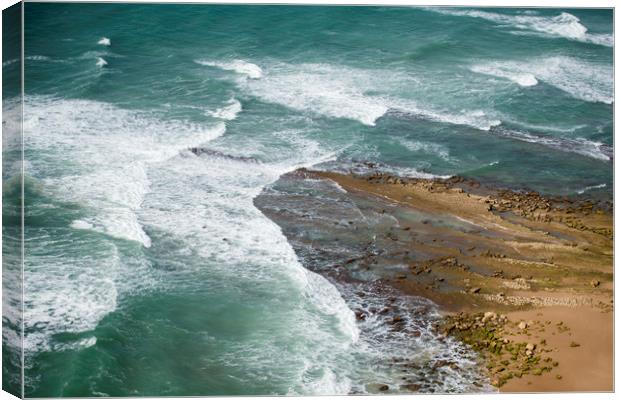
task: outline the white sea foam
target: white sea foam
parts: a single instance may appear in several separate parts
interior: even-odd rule
[[[597,185],[589,186],[588,186],[582,189],[576,191],[577,194],[582,194],[588,191],[595,189],[605,188],[607,186],[605,183]]]
[[[21,327],[23,320],[22,307],[23,303],[22,298],[22,291],[23,285],[22,280],[21,239],[20,230],[6,226],[3,230],[3,257],[2,286],[2,317],[3,321],[2,338],[6,356],[13,358],[12,362],[17,365],[21,362],[20,357],[22,349],[21,334]],[[3,178],[4,182],[3,193],[7,194],[7,179]],[[6,155],[3,161],[6,164]],[[22,179],[14,179],[18,182]],[[2,174],[7,174],[4,170]]]
[[[413,296],[404,296],[400,293],[390,292],[379,293],[371,286],[365,290],[366,294],[362,297],[355,293],[361,291],[359,285],[347,286],[340,284],[339,289],[347,294],[351,308],[362,311],[366,318],[359,323],[362,334],[360,343],[354,350],[357,362],[354,381],[359,384],[354,388],[363,393],[368,393],[365,384],[370,380],[389,383],[391,390],[396,390],[404,378],[422,384],[422,393],[431,388],[436,392],[459,392],[475,390],[481,392],[488,392],[494,390],[487,384],[477,388],[472,385],[473,381],[483,381],[470,350],[450,338],[446,340],[438,338],[432,327],[433,317],[437,316],[435,305],[426,299]],[[386,303],[391,303],[394,309],[401,310],[402,326],[397,330],[391,329],[393,315],[389,313],[379,313],[375,311],[384,308]],[[458,373],[447,367],[434,369],[431,384],[425,366],[433,365],[435,360],[449,360],[458,364]],[[389,300],[391,296],[397,301]]]
[[[10,66],[11,65],[20,61],[20,59],[18,58],[14,59],[11,59],[3,62],[2,65],[4,67]]]
[[[477,64],[470,67],[473,72],[509,79],[523,86],[534,86],[538,81],[542,81],[561,90],[578,99],[591,102],[601,102],[609,105],[614,101],[613,90],[613,68],[609,66],[587,62],[564,56],[554,56],[522,61],[499,61]]]
[[[291,393],[317,393],[320,389],[333,393],[347,393],[349,388],[344,371],[336,369],[334,364],[347,355],[347,348],[357,340],[359,335],[353,313],[346,305],[337,290],[324,278],[303,268],[299,262],[295,253],[277,225],[262,214],[253,204],[254,197],[282,174],[302,166],[333,159],[333,151],[322,148],[317,142],[303,137],[303,133],[286,130],[256,138],[270,144],[272,134],[289,143],[275,154],[269,146],[264,147],[271,162],[249,163],[242,158],[224,157],[206,152],[197,156],[192,153],[187,153],[158,164],[149,175],[153,190],[147,195],[140,211],[141,219],[145,224],[182,242],[202,260],[208,260],[210,279],[227,282],[251,282],[252,291],[270,293],[264,299],[265,308],[279,311],[269,311],[270,325],[283,323],[288,334],[283,337],[279,335],[261,336],[254,341],[228,345],[229,353],[217,363],[233,366],[250,364],[252,369],[272,371],[281,362],[264,355],[278,352],[279,359],[287,363],[287,373],[302,376],[298,381],[292,380]],[[282,345],[290,338],[296,338],[294,343],[303,343],[303,348],[292,351]],[[286,310],[286,320],[280,321],[279,312]],[[193,283],[195,272],[190,270],[188,274]],[[252,150],[264,148],[253,144]],[[218,144],[209,145],[217,149]]]
[[[563,151],[579,154],[588,157],[604,161],[610,161],[613,154],[613,150],[602,143],[582,138],[572,138],[548,136],[539,136],[528,133],[510,129],[498,129],[493,132],[499,135],[526,142],[539,144]]]
[[[226,128],[223,123],[210,126],[194,125],[185,121],[163,121],[151,114],[121,109],[106,103],[83,100],[66,100],[40,96],[26,96],[25,103],[24,139],[27,146],[40,156],[31,158],[25,174],[36,179],[42,193],[58,201],[78,203],[87,216],[73,221],[65,230],[48,232],[48,228],[29,227],[25,280],[26,307],[25,314],[27,332],[24,345],[27,353],[52,350],[59,351],[84,348],[95,345],[96,337],[57,341],[53,337],[60,332],[76,334],[94,329],[103,317],[116,309],[119,290],[134,291],[150,283],[144,261],[131,261],[120,256],[115,244],[96,235],[77,235],[77,230],[94,231],[149,247],[152,243],[139,218],[140,209],[151,184],[148,175],[149,166],[175,156],[185,148],[202,144],[223,134]]]
[[[263,72],[261,68],[257,65],[243,60],[236,60],[224,62],[222,61],[196,60],[195,62],[202,65],[219,68],[225,70],[233,71],[239,74],[245,75],[252,79],[259,79],[263,76]]]
[[[106,315],[116,309],[118,291],[114,281],[117,275],[120,264],[118,254],[114,246],[97,244],[91,240],[72,240],[72,238],[52,236],[44,229],[30,229],[28,237],[28,256],[25,260],[24,287],[24,321],[25,325],[24,350],[28,355],[34,352],[80,347],[93,345],[92,341],[65,342],[61,345],[55,344],[52,338],[57,332],[78,333],[94,329],[100,320]],[[89,250],[79,255],[75,248]]]
[[[111,46],[111,41],[110,39],[106,37],[102,37],[97,43],[97,44],[105,46]]]
[[[107,65],[108,64],[106,60],[98,56],[96,64],[99,67],[103,67]]]
[[[76,220],[72,222],[70,226],[75,229],[79,229],[88,230],[93,229],[93,225],[90,223],[86,221],[82,220]]]
[[[227,102],[227,104],[223,107],[219,108],[214,111],[208,111],[207,113],[212,116],[226,120],[234,120],[237,116],[242,110],[242,104],[238,100],[234,98]]]
[[[53,61],[50,57],[42,55],[31,55],[25,57],[25,60],[34,61]],[[13,59],[5,61],[2,64],[3,68],[11,65],[20,61],[20,59]]]
[[[42,61],[49,60],[50,58],[46,56],[40,55],[31,55],[33,56],[28,56],[24,58],[28,60],[38,61]]]
[[[484,131],[488,131],[494,127],[499,126],[502,122],[500,119],[488,116],[483,110],[462,110],[458,113],[447,111],[438,111],[426,108],[420,108],[413,102],[409,101],[395,100],[393,110],[407,114],[410,114],[414,117],[421,117],[428,120],[457,125],[463,125],[472,127]]]
[[[107,65],[107,59],[114,58],[124,58],[125,56],[115,53],[106,49],[104,50],[95,50],[87,51],[75,57],[71,57],[65,60],[54,60],[57,62],[71,62],[75,60],[84,60],[95,61],[96,64],[102,59]]]
[[[402,177],[407,178],[436,179],[446,179],[451,177],[453,175],[445,175],[435,174],[411,167],[402,167],[378,163],[370,167],[365,163],[355,163],[353,162],[349,164],[341,164],[335,167],[331,166],[327,169],[320,166],[313,167],[314,169],[340,172],[345,174],[352,173],[363,175],[372,174],[376,172],[380,172]]]
[[[146,167],[148,163],[157,162],[176,155],[180,150],[206,142],[223,134],[226,127],[222,124],[206,128],[193,125],[182,121],[164,122],[143,114],[119,109],[106,103],[78,100],[56,100],[44,97],[26,98],[27,117],[24,123],[25,139],[30,147],[44,151],[66,148],[66,155],[80,172],[77,176],[75,172],[53,178],[47,178],[43,181],[63,199],[82,203],[97,211],[95,215],[83,221],[91,225],[96,230],[117,237],[139,242],[146,247],[150,246],[150,240],[139,223],[136,212],[149,188]],[[166,136],[169,131],[176,134]]]
[[[570,126],[557,124],[558,125],[551,125],[531,123],[526,122],[517,120],[512,118],[508,116],[503,116],[502,118],[505,122],[519,127],[524,128],[530,131],[547,132],[557,133],[564,134],[568,133],[570,134],[587,127],[587,125],[583,124]]]
[[[3,98],[2,105],[2,148],[3,152],[20,150],[22,146],[22,137],[21,133],[22,127],[22,114],[21,97]],[[12,171],[7,171],[7,162],[12,161],[8,156],[3,159],[3,177],[7,177],[7,173]]]
[[[266,101],[283,105],[301,111],[310,111],[331,117],[357,120],[366,125],[373,126],[378,118],[382,116],[388,111],[389,107],[383,100],[364,95],[364,77],[358,76],[358,84],[355,83],[356,76],[336,75],[337,71],[329,71],[324,68],[313,68],[313,66],[301,66],[299,71],[288,71],[281,73],[270,74],[259,81],[253,82],[248,88],[251,93]]]
[[[566,12],[562,12],[558,15],[554,16],[544,16],[528,14],[516,14],[512,15],[478,10],[468,10],[444,8],[430,8],[430,10],[444,14],[456,16],[464,16],[483,19],[514,28],[527,32],[533,32],[540,35],[547,35],[551,37],[559,37],[577,41],[612,47],[613,45],[613,36],[610,34],[590,34],[587,29],[576,16]]]
[[[597,34],[591,33],[586,35],[586,41],[589,42],[596,44],[602,45],[608,47],[613,47],[614,45],[614,36],[611,34]]]
[[[331,185],[338,191],[341,193],[347,193],[347,190],[345,189],[339,184],[335,181],[330,179],[327,180],[327,182]]]
[[[183,121],[163,121],[155,114],[126,110],[105,103],[82,100],[64,100],[39,96],[26,98],[27,119],[25,126],[27,146],[39,154],[29,172],[46,171],[41,178],[44,193],[51,193],[55,199],[80,204],[85,216],[73,221],[68,232],[92,242],[75,244],[75,239],[61,243],[40,241],[40,255],[30,252],[27,288],[28,307],[27,316],[32,325],[32,333],[28,335],[28,347],[33,350],[81,348],[94,345],[94,339],[80,339],[68,344],[55,342],[51,337],[58,332],[80,333],[94,329],[102,318],[116,308],[120,285],[139,285],[143,281],[117,252],[97,235],[85,235],[75,229],[98,232],[136,242],[146,247],[153,243],[146,232],[152,230],[184,245],[178,256],[189,253],[196,262],[183,265],[183,270],[169,277],[165,284],[187,272],[182,284],[188,291],[197,284],[196,277],[208,264],[208,277],[215,282],[230,282],[227,290],[249,286],[252,292],[264,293],[265,316],[270,319],[269,326],[286,333],[246,338],[238,353],[231,344],[230,359],[217,360],[223,364],[239,362],[249,364],[261,374],[286,366],[287,374],[302,373],[303,381],[291,381],[291,392],[314,393],[321,389],[332,393],[347,393],[349,389],[344,370],[335,367],[348,353],[348,348],[359,338],[354,315],[335,288],[324,278],[303,268],[279,227],[253,206],[253,198],[284,172],[335,158],[334,150],[324,149],[317,142],[303,136],[303,132],[283,132],[279,139],[289,143],[274,155],[269,144],[273,137],[263,136],[271,162],[249,163],[241,159],[188,152],[182,149],[201,145],[223,134],[226,125],[202,126]],[[83,251],[71,256],[71,248],[88,249],[98,244],[100,252]],[[68,253],[60,260],[46,255],[52,249]],[[47,164],[48,160],[62,157],[68,162]],[[240,293],[239,301],[243,302],[250,293]],[[264,356],[269,351],[279,354],[277,358]],[[208,283],[200,282],[198,290],[203,290]],[[298,341],[309,349],[299,349]]]
[[[112,55],[112,53],[106,50],[97,50],[93,51],[88,51],[81,54],[80,56],[76,57],[76,59],[81,59],[79,60],[88,59],[96,59],[100,58],[104,56],[108,56]]]
[[[581,41],[586,43],[590,43],[600,45],[607,47],[613,47],[614,43],[613,35],[609,34],[604,34],[588,33]],[[543,32],[533,31],[514,30],[508,32],[517,36],[531,36],[547,38],[551,38],[555,37]]]
[[[422,152],[435,155],[444,160],[448,161],[450,158],[449,151],[447,147],[435,143],[429,142],[425,142],[400,138],[398,141],[399,144],[411,151],[416,152]]]
[[[278,104],[295,110],[322,115],[329,117],[356,120],[365,125],[374,126],[379,118],[390,112],[395,111],[426,119],[460,125],[468,125],[478,129],[487,130],[501,123],[498,119],[490,117],[480,110],[463,110],[457,111],[439,110],[419,103],[414,100],[396,97],[385,92],[386,86],[402,85],[405,79],[411,79],[392,72],[365,70],[322,64],[279,64],[270,66],[263,79],[240,82],[241,88],[264,101]]]
[[[497,64],[493,64],[475,65],[470,68],[473,72],[505,78],[510,80],[524,87],[533,86],[539,83],[538,82],[534,74],[528,73],[515,72],[504,66],[506,65]]]
[[[453,175],[443,175],[435,174],[427,172],[420,171],[415,168],[411,168],[390,166],[390,167],[387,166],[383,168],[380,168],[381,171],[394,174],[398,176],[413,178],[430,179],[448,179]]]

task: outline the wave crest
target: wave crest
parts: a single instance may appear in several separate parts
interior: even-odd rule
[[[105,46],[111,46],[111,42],[109,38],[105,37],[102,37],[97,43],[97,44]]]
[[[522,30],[510,33],[520,34],[524,31],[531,32],[552,37],[560,37],[566,39],[610,47],[613,47],[613,36],[610,34],[589,34],[587,27],[582,24],[578,17],[566,12],[563,12],[555,16],[545,16],[526,14],[510,15],[478,10],[461,10],[437,8],[430,8],[430,10],[443,14],[455,16],[463,16],[483,19]]]
[[[236,119],[237,115],[242,111],[242,105],[237,99],[233,98],[229,100],[225,106],[217,109],[214,111],[207,111],[207,115],[208,114],[216,118],[227,120],[232,120]]]
[[[325,64],[279,64],[273,66],[262,79],[240,83],[242,89],[266,102],[278,104],[291,109],[303,112],[309,112],[333,118],[356,120],[367,126],[374,126],[379,118],[387,114],[398,114],[458,125],[465,125],[486,131],[502,122],[480,110],[465,110],[455,111],[435,109],[411,99],[402,98],[385,93],[386,85],[402,85],[401,77],[392,72],[368,70]]]
[[[613,68],[609,66],[591,63],[564,56],[556,56],[522,61],[498,61],[473,65],[468,68],[473,72],[508,79],[524,87],[536,85],[540,80],[565,92],[572,97],[589,102],[599,102],[607,104],[612,104],[614,100],[613,89]]]
[[[195,60],[195,62],[201,65],[219,68],[224,70],[233,71],[239,74],[245,75],[251,79],[260,79],[263,75],[263,70],[257,65],[243,60],[223,61]]]
[[[613,156],[613,148],[602,143],[593,141],[583,138],[565,138],[549,136],[536,135],[512,129],[497,128],[492,132],[498,135],[517,140],[532,143],[540,144],[561,151],[573,153],[603,161],[610,161]]]

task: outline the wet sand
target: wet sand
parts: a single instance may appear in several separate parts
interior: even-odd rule
[[[300,179],[314,179],[335,181],[349,196],[364,199],[366,206],[395,219],[396,223],[385,227],[376,226],[373,238],[366,246],[381,250],[336,260],[335,267],[378,274],[382,283],[403,293],[425,297],[438,304],[446,320],[435,327],[438,331],[462,340],[475,348],[492,384],[504,392],[582,391],[613,391],[613,220],[609,203],[546,198],[533,192],[521,193],[485,187],[476,182],[457,177],[446,180],[406,179],[378,173],[362,176],[317,171],[299,170],[292,174]],[[344,222],[353,231],[358,229],[353,221]],[[359,320],[365,317],[361,311],[357,311]]]

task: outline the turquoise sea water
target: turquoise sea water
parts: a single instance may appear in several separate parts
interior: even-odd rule
[[[368,368],[377,353],[373,340],[363,337],[343,296],[328,280],[304,269],[280,229],[255,207],[252,200],[281,175],[302,166],[345,171],[363,161],[377,162],[387,171],[410,176],[466,175],[491,184],[558,195],[611,196],[613,151],[613,23],[611,10],[505,9],[366,7],[61,4],[26,3],[24,128],[26,184],[25,345],[25,388],[27,396],[97,396],[345,393],[364,390],[365,383],[391,379]],[[471,377],[464,372],[441,382],[437,391],[464,391]],[[4,99],[5,125],[17,122],[20,109],[9,92]],[[5,55],[2,71],[15,74],[20,63]],[[199,157],[187,149],[202,146],[215,152]],[[15,335],[4,333],[4,344],[15,345]],[[5,199],[16,196],[5,184]],[[233,157],[252,157],[252,164]]]

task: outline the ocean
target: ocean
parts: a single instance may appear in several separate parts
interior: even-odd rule
[[[613,186],[613,12],[609,9],[430,8],[410,7],[287,6],[144,4],[59,4],[26,2],[25,7],[25,71],[24,126],[26,202],[24,308],[25,395],[30,397],[339,394],[368,392],[368,383],[395,383],[400,377],[381,360],[405,353],[425,359],[457,359],[462,368],[445,376],[438,372],[427,391],[460,392],[491,390],[460,343],[436,339],[429,330],[417,340],[360,327],[351,308],[356,299],[343,285],[307,269],[278,226],[255,205],[255,199],[287,173],[302,167],[345,172],[359,171],[367,161],[392,174],[414,177],[466,176],[490,185],[551,195],[611,199]],[[5,127],[18,125],[21,110],[16,91],[6,90],[3,102]],[[19,352],[18,315],[10,314],[4,318],[3,340],[9,351]],[[19,386],[15,355],[4,355],[4,381]],[[19,195],[5,165],[4,202],[10,205]],[[3,74],[19,72],[19,60],[4,55]],[[16,227],[4,226],[4,238],[15,237]],[[401,300],[425,304],[421,297]]]

